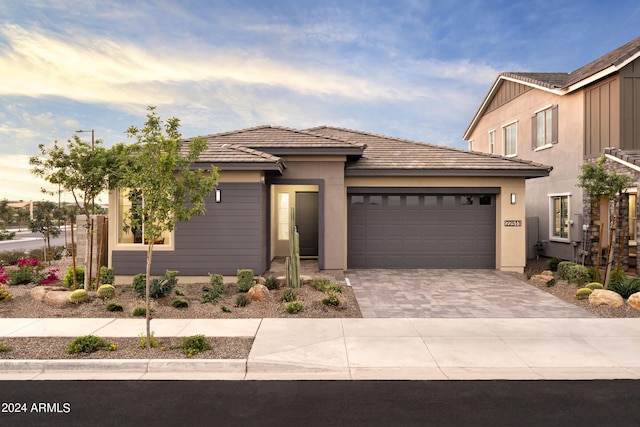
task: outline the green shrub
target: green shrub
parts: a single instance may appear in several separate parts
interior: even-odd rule
[[[0,285],[0,302],[8,301],[12,299],[12,297],[10,293],[4,286]]]
[[[626,299],[633,294],[640,291],[640,279],[635,277],[626,277],[620,281],[611,281],[609,284],[608,289],[617,293],[621,296]]]
[[[603,285],[597,282],[592,282],[584,286],[592,290],[599,289],[603,289]]]
[[[109,344],[103,339],[94,335],[87,335],[78,337],[72,340],[67,347],[66,352],[67,354],[88,353],[92,353],[101,350],[105,350],[109,348]]]
[[[211,274],[210,277],[209,286],[202,287],[202,302],[205,303],[211,302],[212,303],[216,303],[218,298],[224,293],[225,288],[223,280],[223,276],[218,274]]]
[[[137,336],[139,336],[139,347],[143,349],[147,348],[146,347],[146,335],[141,333]],[[158,342],[154,335],[154,332],[152,331],[149,338],[151,348],[155,348],[158,346]]]
[[[336,307],[340,305],[341,301],[340,297],[340,293],[339,293],[335,291],[328,291],[326,292],[327,296],[322,300],[323,304],[328,305],[334,306]]]
[[[0,267],[15,265],[19,260],[25,258],[25,250],[12,250],[10,251],[4,251],[0,252]]]
[[[115,281],[115,274],[113,268],[109,268],[105,266],[101,266],[99,274],[100,276],[100,283],[103,284],[109,284],[113,285]]]
[[[563,261],[559,258],[553,258],[549,261],[548,266],[550,271],[554,272],[558,271],[558,266],[560,262],[562,262]]]
[[[224,305],[220,307],[223,312],[230,313],[231,311],[232,310],[228,307]]]
[[[274,290],[278,288],[278,282],[276,277],[272,275],[269,275],[265,280],[265,287],[270,290]]]
[[[588,268],[589,276],[589,282],[595,282],[599,280],[602,280],[602,274],[601,272],[597,274],[597,271],[595,266],[592,266]]]
[[[106,305],[106,310],[110,312],[123,312],[123,306],[120,304],[115,302],[111,302]]]
[[[209,274],[209,285],[213,287],[223,287],[224,285],[224,280],[223,275],[219,274]]]
[[[185,296],[184,290],[183,292],[181,289],[174,289],[174,294],[178,296]]]
[[[88,292],[86,290],[82,289],[77,289],[73,291],[72,291],[70,295],[69,296],[69,301],[73,303],[81,303],[87,301],[89,298]]]
[[[556,280],[557,279],[553,278],[551,279],[546,282],[546,286],[548,287],[552,287],[555,286],[556,282]]]
[[[179,309],[183,308],[187,308],[189,307],[189,303],[186,299],[178,298],[180,299],[176,299],[172,300],[171,305],[175,308]]]
[[[6,344],[2,343],[0,343],[0,352],[10,352],[12,349],[12,347]]]
[[[252,269],[238,269],[237,272],[237,287],[239,292],[248,292],[254,283],[254,273]]]
[[[250,304],[250,300],[247,298],[245,294],[240,294],[236,299],[236,307],[244,307]]]
[[[310,283],[311,287],[321,292],[325,292],[331,285],[331,281],[328,279],[312,279]]]
[[[574,283],[580,286],[583,285],[589,281],[589,275],[588,270],[585,266],[578,264],[574,264],[569,267],[567,279],[570,283]]]
[[[286,311],[290,314],[294,314],[300,312],[303,308],[303,306],[301,302],[297,301],[293,301],[288,303],[287,303],[285,307]]]
[[[116,289],[113,285],[109,284],[103,284],[98,288],[97,292],[97,296],[103,299],[109,299],[114,297],[116,293]]]
[[[558,265],[557,273],[559,278],[564,280],[568,280],[568,276],[569,270],[571,266],[575,265],[577,264],[569,261],[561,261]]]
[[[69,289],[74,289],[74,284],[73,279],[74,271],[73,266],[70,266],[67,271],[63,279],[63,286]],[[84,278],[85,272],[84,268],[80,267],[76,267],[75,270],[76,284],[76,288],[82,288],[84,285]]]
[[[207,341],[205,335],[196,335],[183,338],[182,351],[187,357],[191,357],[196,354],[202,352],[213,349],[212,347]]]
[[[36,271],[33,266],[29,265],[25,265],[14,269],[6,270],[9,276],[6,284],[13,285],[18,285],[32,283],[36,283],[38,280],[38,275]]]
[[[342,286],[335,284],[331,284],[326,290],[325,292],[336,292],[342,294]]]
[[[283,296],[283,301],[286,302],[292,302],[296,300],[297,298],[297,296],[295,292],[292,288],[288,288],[284,291]]]
[[[586,288],[581,288],[576,291],[576,295],[575,295],[577,299],[584,299],[588,298],[593,291],[591,289],[584,287]]]
[[[177,277],[178,271],[166,270],[164,277],[154,277],[150,279],[149,290],[150,297],[156,299],[164,297],[170,294],[177,284],[178,280]],[[146,289],[146,276],[143,274],[139,274],[134,277],[132,285],[133,289],[139,297],[145,297]]]
[[[626,279],[628,277],[627,276],[624,270],[617,268],[612,270],[610,275],[609,282],[620,282]]]
[[[138,306],[134,308],[132,315],[138,317],[146,317],[146,307],[142,306]],[[150,311],[150,314],[152,314],[156,311],[152,308]]]

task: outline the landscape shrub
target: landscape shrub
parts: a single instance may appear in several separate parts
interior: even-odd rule
[[[15,232],[12,232],[4,230],[0,230],[0,241],[13,240],[16,234]]]
[[[626,299],[633,294],[640,291],[640,278],[634,277],[626,277],[619,281],[611,281],[609,284],[608,289],[617,293],[621,296]]]
[[[209,274],[209,285],[213,287],[223,287],[224,285],[224,280],[223,275],[219,274]]]
[[[552,287],[555,286],[556,282],[556,279],[554,278],[552,278],[546,282],[546,286],[548,287]]]
[[[23,284],[34,283],[40,280],[36,271],[32,266],[28,265],[24,265],[17,268],[8,270],[8,276],[7,284],[12,285],[19,285]]]
[[[0,252],[0,267],[10,266],[14,265],[21,259],[25,258],[25,250],[12,250],[10,251],[4,251]]]
[[[135,307],[132,313],[133,316],[138,317],[145,317],[146,315],[146,307],[142,306],[138,306],[136,307]],[[153,314],[155,310],[153,308],[150,310],[150,314]]]
[[[609,282],[619,282],[624,280],[628,277],[625,271],[621,269],[617,268],[613,269],[610,275]]]
[[[123,312],[123,306],[120,304],[116,302],[111,302],[106,305],[106,310],[110,312]]]
[[[312,279],[310,283],[311,287],[321,292],[325,292],[331,285],[331,281],[328,279]]]
[[[572,265],[576,265],[576,263],[568,261],[563,261],[559,263],[558,262],[558,267],[557,271],[559,279],[568,280],[568,274],[569,270]]]
[[[589,297],[593,291],[591,289],[584,287],[586,288],[581,288],[576,291],[576,295],[575,295],[577,299],[585,299]]]
[[[0,302],[8,301],[12,299],[12,297],[9,291],[2,285],[0,285]]]
[[[103,284],[98,288],[97,292],[97,296],[103,299],[107,299],[112,298],[114,297],[116,293],[116,289],[113,285],[109,284]]]
[[[2,343],[0,343],[0,352],[10,352],[12,349],[12,347],[6,344]]]
[[[143,349],[147,348],[146,347],[146,335],[141,333],[138,335],[139,339],[139,347]],[[151,348],[155,348],[158,346],[158,342],[154,335],[154,332],[152,331],[149,338]]]
[[[283,296],[283,301],[286,302],[292,302],[296,300],[297,298],[297,296],[295,292],[292,288],[288,288],[284,291]]]
[[[244,307],[250,304],[250,301],[245,294],[240,294],[236,299],[236,307]]]
[[[193,336],[188,336],[183,339],[182,347],[182,351],[187,357],[191,357],[196,354],[202,352],[213,349],[212,347],[206,339],[205,335],[195,335]]]
[[[156,299],[164,297],[170,294],[178,282],[177,276],[179,271],[166,270],[164,277],[154,277],[150,279],[149,290],[150,297]],[[146,293],[146,275],[142,274],[134,276],[132,287],[133,289],[139,297],[145,297]]]
[[[558,264],[563,261],[559,258],[554,258],[549,261],[548,266],[550,271],[555,272],[558,270]]]
[[[285,307],[286,311],[290,314],[294,314],[299,312],[302,311],[303,307],[302,303],[298,301],[293,301],[288,303],[287,303]]]
[[[225,289],[223,280],[223,276],[218,274],[210,274],[209,286],[202,287],[202,303],[216,303],[218,298],[223,294]]]
[[[43,275],[42,276],[38,282],[41,285],[47,285],[55,283],[59,281],[60,281],[60,279],[57,274],[58,270],[59,269],[53,268]]]
[[[579,264],[574,264],[568,267],[567,279],[570,283],[574,283],[578,285],[583,285],[589,281],[589,275],[587,267]]]
[[[103,284],[108,284],[113,285],[115,281],[115,273],[113,268],[110,268],[105,266],[101,266],[99,274],[100,278],[100,283]]]
[[[84,302],[88,300],[89,296],[87,291],[83,289],[77,289],[73,291],[72,291],[70,295],[69,296],[69,301],[76,304]]]
[[[74,290],[73,276],[74,272],[73,266],[70,266],[67,271],[63,279],[63,286],[69,289]],[[84,278],[85,272],[84,268],[76,266],[75,270],[76,284],[76,288],[80,288],[84,286]]]
[[[189,306],[189,302],[185,299],[180,298],[178,299],[173,299],[171,303],[172,307],[179,309],[184,308],[188,308]]]
[[[68,344],[66,351],[67,354],[88,353],[92,353],[101,350],[105,350],[109,348],[109,344],[103,339],[94,335],[88,335],[75,338]]]
[[[322,300],[323,304],[332,306],[336,307],[340,305],[341,301],[340,297],[340,293],[339,293],[335,291],[331,290],[326,292],[326,297]]]
[[[222,311],[226,313],[230,313],[231,311],[232,310],[228,307],[224,305],[222,306],[221,307],[221,311]]]
[[[272,275],[269,275],[265,280],[265,287],[270,290],[276,290],[278,287],[278,282],[276,277]]]
[[[248,292],[254,284],[254,273],[252,269],[238,269],[237,272],[237,287],[239,292]]]

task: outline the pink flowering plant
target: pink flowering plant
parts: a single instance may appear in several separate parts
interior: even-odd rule
[[[32,283],[37,283],[43,278],[41,273],[44,267],[37,258],[24,258],[17,261],[13,268],[8,270],[8,277],[5,282],[10,285],[16,285]]]
[[[6,273],[6,268],[4,268],[0,267],[0,285],[2,285],[6,284],[8,279],[9,279],[9,275],[10,274]]]
[[[61,280],[57,275],[58,270],[57,268],[53,268],[43,275],[42,279],[39,280],[39,284],[42,285],[46,285],[50,284],[55,283]]]

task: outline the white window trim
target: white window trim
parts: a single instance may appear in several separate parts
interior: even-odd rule
[[[502,146],[503,156],[509,158],[516,157],[518,152],[518,135],[517,137],[518,129],[518,120],[514,120],[501,126],[502,132]],[[516,153],[507,155],[506,151],[505,128],[510,126],[514,124],[516,124],[516,137],[515,152]]]
[[[121,243],[119,240],[119,230],[115,229],[115,249],[119,250],[138,251],[148,251],[148,243]],[[175,227],[174,230],[170,232],[170,243],[166,245],[164,244],[154,244],[153,249],[155,251],[175,251]],[[115,222],[118,228],[122,225],[120,221],[120,201],[119,192],[122,188],[118,188],[114,191],[115,195],[116,206],[115,213]]]
[[[555,104],[550,104],[546,106],[539,109],[535,111],[534,110],[534,114],[537,114],[541,112],[551,108],[554,107]]]
[[[495,154],[495,137],[496,133],[495,129],[492,129],[488,131],[489,145],[489,153],[491,154]],[[491,136],[493,133],[493,141],[491,141]]]
[[[533,150],[535,152],[542,151],[553,147],[553,144],[546,144],[543,146],[538,147]]]
[[[550,241],[566,243],[571,243],[571,232],[570,228],[571,224],[571,198],[572,194],[569,192],[564,193],[553,193],[547,195],[549,202],[549,237]],[[558,237],[553,235],[553,204],[552,202],[554,197],[564,197],[564,196],[568,197],[568,210],[567,215],[569,223],[569,228],[567,231],[568,237],[564,238]]]
[[[473,148],[474,140],[472,139],[468,141],[468,151],[473,151]]]

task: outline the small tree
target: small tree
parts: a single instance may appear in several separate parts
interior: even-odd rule
[[[71,193],[78,208],[86,217],[86,226],[89,227],[91,206],[98,195],[109,187],[109,182],[116,182],[111,178],[117,170],[116,157],[114,151],[100,146],[101,140],[89,143],[82,140],[75,134],[72,139],[67,141],[66,149],[55,141],[52,147],[46,149],[43,144],[38,145],[42,155],[30,157],[29,162],[33,166],[32,173],[61,188]],[[85,255],[85,265],[88,265],[89,249],[92,241],[91,236],[87,227]],[[89,290],[90,274],[85,274],[84,290]],[[43,189],[44,193],[52,194]]]
[[[136,139],[135,143],[129,146],[119,146],[123,156],[123,166],[119,180],[119,186],[129,188],[141,198],[141,203],[135,205],[135,212],[127,213],[125,219],[125,229],[141,229],[143,242],[147,243],[146,272],[146,346],[148,350],[151,346],[150,317],[150,294],[151,266],[154,242],[162,236],[163,230],[172,231],[178,221],[187,221],[194,215],[205,214],[205,199],[214,189],[217,184],[218,172],[212,165],[210,170],[191,168],[207,145],[206,139],[198,137],[183,146],[179,129],[179,119],[170,117],[164,124],[155,111],[155,107],[148,107],[147,121],[142,129],[132,126],[127,131],[128,136]]]
[[[56,237],[60,235],[61,231],[58,225],[59,224],[55,217],[55,213],[57,210],[56,205],[52,202],[48,201],[44,201],[36,204],[34,209],[33,218],[30,222],[30,230],[35,233],[40,232],[43,236],[44,244],[45,248],[44,253],[46,262],[51,260],[51,246],[50,241],[51,237]]]
[[[626,191],[631,185],[633,181],[632,177],[628,175],[620,174],[606,165],[606,157],[603,155],[598,161],[592,164],[586,164],[581,166],[582,173],[578,178],[579,182],[577,185],[585,190],[590,197],[592,203],[596,203],[600,197],[607,197],[611,205],[613,213],[611,216],[609,225],[610,233],[609,246],[607,254],[607,261],[605,266],[604,287],[608,286],[610,267],[613,261],[613,247],[614,241],[613,237],[618,225],[618,210],[621,198]]]

